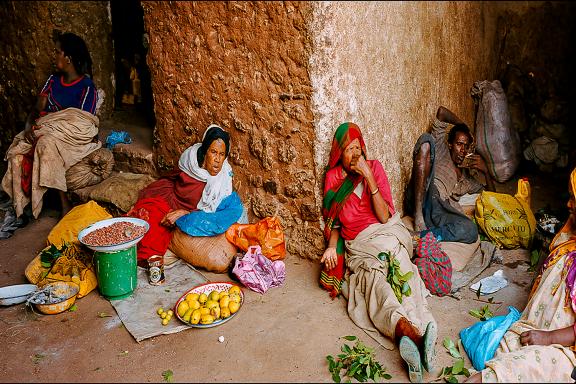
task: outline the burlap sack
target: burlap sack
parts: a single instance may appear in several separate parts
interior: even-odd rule
[[[124,212],[128,212],[138,199],[138,192],[157,179],[149,175],[145,174],[137,174],[125,172],[112,175],[112,176],[98,184],[89,194],[89,199],[112,204]]]
[[[99,148],[86,156],[80,161],[67,170],[66,175],[66,181],[68,190],[71,191],[97,184],[111,175],[114,165],[114,158],[112,153],[109,149],[103,148]]]
[[[207,237],[193,237],[186,234],[179,229],[175,229],[173,233],[169,249],[180,258],[192,265],[196,267],[202,268],[208,271],[218,273],[226,273],[233,257],[237,252],[237,248],[227,240],[225,234]]]

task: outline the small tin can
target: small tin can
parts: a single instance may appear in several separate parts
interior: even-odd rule
[[[149,271],[149,283],[152,285],[162,285],[165,281],[163,256],[159,255],[153,255],[148,259]]]

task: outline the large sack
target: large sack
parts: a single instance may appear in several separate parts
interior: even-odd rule
[[[486,80],[475,82],[470,93],[478,105],[476,119],[476,149],[484,158],[489,171],[493,178],[499,182],[505,182],[513,176],[521,160],[521,145],[518,133],[512,129],[511,119],[505,94],[499,81],[495,80],[491,82]]]
[[[193,266],[205,269],[210,272],[221,273],[227,272],[232,259],[237,252],[236,247],[227,240],[225,234],[215,236],[203,237],[193,237],[186,234],[179,229],[175,229],[173,233],[169,248],[176,255]]]
[[[101,220],[112,218],[112,216],[103,208],[94,201],[90,201],[84,204],[80,205],[73,208],[53,227],[48,236],[47,241],[49,245],[52,244],[59,248],[65,243],[79,245],[78,234],[80,231],[88,226]]]
[[[108,178],[100,183],[91,190],[88,197],[93,200],[104,202],[112,204],[124,212],[128,212],[137,201],[139,192],[155,180],[152,176],[145,174],[123,173],[118,173]]]
[[[97,184],[111,175],[114,165],[114,158],[112,153],[109,149],[103,148],[99,148],[85,157],[66,171],[66,181],[68,190],[71,191]]]
[[[56,224],[50,232],[47,240],[48,246],[39,253],[26,267],[25,276],[32,283],[40,286],[57,281],[73,282],[79,285],[79,291],[78,298],[85,296],[97,286],[97,280],[94,266],[92,261],[93,251],[80,246],[78,239],[78,233],[87,226],[101,220],[113,217],[93,200],[72,209]],[[43,265],[42,260],[42,254],[46,252],[53,254],[52,250],[61,250],[58,257]]]

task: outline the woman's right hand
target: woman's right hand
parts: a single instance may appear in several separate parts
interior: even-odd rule
[[[164,218],[162,219],[161,224],[162,225],[169,227],[174,227],[177,220],[179,218],[191,212],[181,209],[177,209],[179,210],[174,210],[166,214]]]
[[[35,139],[34,130],[34,126],[30,125],[27,124],[24,130],[24,136],[27,142],[31,144],[33,143]]]
[[[337,265],[338,260],[338,256],[336,251],[336,247],[328,247],[324,252],[324,253],[320,261],[320,262],[325,264],[327,270],[330,270],[336,267]]]

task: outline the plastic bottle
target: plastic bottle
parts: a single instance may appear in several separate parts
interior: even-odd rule
[[[520,178],[518,181],[517,192],[514,197],[524,200],[530,207],[531,201],[531,194],[530,185],[528,179],[529,178],[523,177],[525,178]]]

